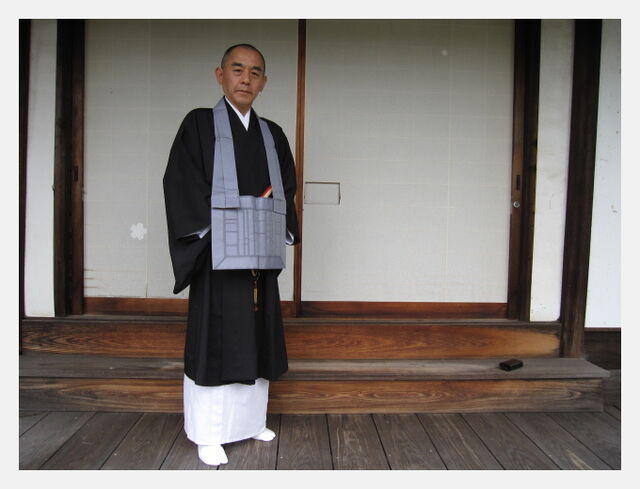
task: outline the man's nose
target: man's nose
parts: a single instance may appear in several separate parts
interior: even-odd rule
[[[242,74],[241,78],[241,82],[248,84],[249,82],[250,76],[249,78],[249,73],[248,71],[244,71]]]

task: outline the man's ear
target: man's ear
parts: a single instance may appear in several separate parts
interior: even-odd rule
[[[223,72],[221,68],[220,67],[216,67],[214,71],[214,75],[216,79],[219,84],[222,84],[222,78]]]

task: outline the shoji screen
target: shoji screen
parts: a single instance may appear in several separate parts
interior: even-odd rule
[[[503,20],[458,21],[376,20],[351,21],[313,20],[307,22],[305,153],[305,189],[302,300],[359,301],[506,302],[507,287],[510,192],[513,71],[513,21]],[[335,194],[319,200],[313,198],[321,188],[336,188]],[[335,183],[333,187],[319,186],[323,183]]]
[[[295,125],[297,58],[297,21],[167,20],[132,21],[91,20],[86,23],[85,207],[85,296],[172,297],[173,278],[168,250],[162,182],[170,147],[179,125],[186,113],[195,107],[212,107],[223,94],[212,74],[227,46],[246,41],[259,48],[266,57],[268,84],[254,106],[258,113],[279,123],[283,128],[295,153]],[[292,298],[292,254],[289,248],[288,267],[280,276],[281,295],[284,300]],[[186,289],[179,297],[188,297]]]

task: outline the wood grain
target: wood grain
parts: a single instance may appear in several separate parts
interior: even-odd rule
[[[609,372],[582,359],[574,358],[525,358],[523,367],[512,371],[504,371],[497,366],[503,358],[489,359],[409,360],[290,360],[288,371],[279,378],[283,380],[430,380],[511,379],[594,378],[608,379]],[[20,377],[80,378],[140,378],[181,380],[184,374],[182,359],[118,357],[95,355],[65,354],[29,351],[20,356],[19,371]]]
[[[135,378],[166,379],[183,380],[184,372],[183,359],[152,357],[148,358],[130,357],[116,357],[103,355],[54,353],[34,351],[29,351],[20,356],[19,367],[20,377],[79,378],[91,379],[110,378],[131,379]]]
[[[111,317],[104,318],[82,318],[71,320],[44,319],[23,321],[23,344],[25,350],[57,352],[62,353],[75,353],[151,357],[155,356],[181,358],[186,328],[186,322],[175,320],[171,321],[143,320],[124,318],[118,320]]]
[[[533,379],[606,379],[610,373],[582,359],[572,358],[524,358],[522,367],[512,371],[505,371],[499,368],[499,364],[504,358],[488,359],[411,360],[289,360],[289,370],[281,376],[281,380],[438,380],[471,380],[492,379],[496,380]]]
[[[615,419],[619,421],[621,421],[621,410],[617,407],[611,404],[609,404],[604,407],[604,411],[610,415]]]
[[[290,318],[284,320],[287,353],[290,359],[420,359],[522,357],[557,357],[559,352],[559,323],[494,322],[485,320],[432,322],[413,319],[368,319]],[[23,346],[25,350],[122,356],[182,358],[186,325],[184,321],[174,318],[116,318],[112,316],[101,318],[95,317],[60,320],[56,319],[24,319],[23,324]]]
[[[199,459],[197,445],[187,438],[185,431],[181,429],[166,458],[160,468],[163,470],[217,470],[219,466],[211,466],[204,463]]]
[[[328,419],[329,433],[332,451],[334,470],[382,470],[389,469],[389,465],[372,419],[369,415],[329,414]]]
[[[574,36],[573,77],[571,112],[571,126],[569,142],[567,193],[560,316],[563,324],[561,340],[562,356],[579,357],[583,354],[585,320],[589,266],[597,133],[602,19],[577,19],[575,23]]]
[[[71,410],[88,411],[101,410],[119,412],[134,412],[138,411],[176,413],[182,412],[182,397],[183,381],[173,380],[139,379],[77,379],[25,378],[20,380],[20,405],[22,409],[67,411]]]
[[[454,324],[423,324],[395,322],[342,323],[336,322],[321,324],[294,322],[286,324],[285,331],[289,358],[302,359],[310,358],[321,359],[335,358],[348,359],[406,359],[485,358],[505,356],[557,356],[559,343],[557,335],[551,330],[530,329],[491,324],[458,325]]]
[[[48,412],[36,411],[29,411],[21,409],[19,413],[19,436],[23,435],[23,434],[43,418],[48,414]]]
[[[84,297],[84,308],[85,314],[134,315],[157,316],[186,316],[188,312],[188,299],[152,298],[103,297]]]
[[[342,318],[357,317],[382,318],[453,319],[507,319],[507,303],[486,303],[422,302],[326,301],[300,301],[299,305],[300,309],[296,316],[296,301],[281,301],[282,317],[323,317]],[[139,315],[164,317],[169,316],[186,316],[188,312],[188,299],[151,298],[104,297],[84,297],[84,313],[94,315]],[[295,246],[296,250],[302,247],[301,243]]]
[[[617,470],[621,468],[621,427],[620,423],[606,413],[548,413],[549,416],[566,430],[588,447],[612,468]]]
[[[88,421],[40,468],[48,470],[57,469],[69,470],[73,469],[96,470],[100,468],[136,422],[141,417],[141,413],[109,413],[99,412]]]
[[[101,468],[113,470],[135,469],[142,470],[158,469],[172,446],[182,425],[183,416],[175,414],[144,413],[138,421],[107,460]]]
[[[503,467],[508,470],[524,470],[531,469],[538,470],[559,469],[549,457],[507,419],[502,413],[474,413],[462,415]]]
[[[219,466],[219,470],[275,470],[277,461],[277,452],[279,440],[280,426],[280,416],[273,414],[267,414],[267,427],[276,433],[276,438],[270,441],[263,441],[251,439],[244,440],[224,445],[224,448],[228,459],[228,463]]]
[[[270,384],[269,412],[318,414],[323,413],[385,413],[522,411],[558,410],[563,411],[602,410],[602,401],[598,381],[590,380],[520,380],[430,381],[391,381],[372,383],[356,381],[310,381],[300,382],[283,380]]]
[[[88,412],[53,412],[46,416],[19,438],[19,466],[20,470],[38,469],[78,430],[95,414]]]
[[[277,470],[329,470],[333,468],[332,463],[326,415],[321,415],[281,415],[280,442],[279,444]]]
[[[449,318],[468,319],[488,318],[503,319],[507,317],[507,303],[475,303],[431,302],[386,302],[364,301],[302,301],[301,306],[301,315],[307,317],[383,317],[406,318],[435,319]]]
[[[506,413],[507,418],[551,458],[556,465],[562,469],[601,470],[611,469],[601,460],[575,438],[566,431],[560,428],[556,422],[543,413]]]
[[[427,414],[419,413],[417,415],[433,442],[447,469],[452,470],[498,470],[503,468],[500,464],[486,447],[478,436],[464,420],[460,414]]]
[[[601,381],[589,379],[550,379],[546,380],[448,380],[411,381],[393,380],[372,382],[368,381],[294,381],[280,380],[270,384],[269,412],[287,414],[445,412],[532,411],[556,410],[561,411],[602,411]],[[132,379],[62,379],[22,378],[20,382],[20,406],[27,410],[104,410],[115,411],[182,412],[182,380]]]
[[[442,470],[446,468],[431,440],[423,428],[415,414],[374,414],[373,419],[385,451],[391,470],[422,470],[426,469],[437,470]]]
[[[519,202],[519,207],[511,206],[510,222],[508,287],[507,299],[508,305],[507,318],[524,320],[530,318],[530,306],[533,248],[537,144],[539,91],[540,61],[540,43],[541,21],[536,19],[515,20],[514,47],[514,85],[513,130],[511,190],[511,202]]]
[[[295,204],[300,241],[293,249],[294,256],[293,261],[294,265],[293,276],[293,300],[290,312],[292,316],[297,317],[301,315],[302,273],[302,256],[304,215],[303,208],[304,182],[304,149],[306,86],[306,19],[298,19],[297,83],[296,92],[296,122],[295,145],[296,189]]]

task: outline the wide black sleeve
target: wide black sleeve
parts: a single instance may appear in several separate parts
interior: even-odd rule
[[[179,128],[171,148],[163,180],[163,185],[167,223],[169,249],[175,279],[174,294],[178,293],[188,286],[195,270],[202,264],[206,248],[210,247],[210,232],[202,238],[192,234],[210,226],[210,202],[211,184],[207,179],[204,168],[205,163],[200,139],[201,123],[195,110],[187,114]]]
[[[279,160],[283,186],[287,207],[287,229],[292,235],[294,240],[292,245],[300,243],[301,239],[299,231],[296,208],[294,199],[297,188],[296,170],[292,153],[287,139],[281,127],[271,121],[267,121],[274,137],[274,141]]]

